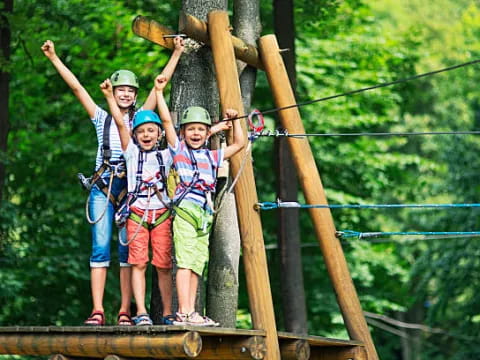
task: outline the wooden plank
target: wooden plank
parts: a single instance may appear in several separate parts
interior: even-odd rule
[[[259,329],[255,330],[249,329],[240,329],[216,327],[174,326],[156,325],[154,326],[145,326],[141,327],[135,326],[101,326],[97,327],[93,326],[48,326],[44,327],[40,326],[36,327],[26,326],[0,327],[0,334],[4,333],[21,334],[29,333],[34,334],[57,333],[65,333],[88,334],[92,333],[111,334],[135,333],[138,334],[156,334],[195,331],[202,335],[244,336],[264,336],[266,331]]]
[[[337,300],[350,338],[364,342],[370,359],[374,360],[378,358],[354,285],[349,272],[345,257],[338,238],[335,235],[336,231],[330,209],[313,208],[309,211],[329,275],[336,293]],[[259,49],[276,105],[280,108],[296,104],[294,93],[290,85],[288,75],[280,53],[277,41],[274,35],[262,36],[259,42]],[[288,142],[297,171],[299,181],[302,187],[308,204],[328,204],[313,154],[307,138],[288,138]],[[282,126],[290,133],[306,133],[297,107],[279,111],[279,116]]]
[[[348,340],[328,338],[319,336],[309,335],[300,335],[287,332],[278,332],[278,336],[280,341],[291,340],[295,340],[300,339],[308,341],[311,346],[340,346],[338,347],[347,346],[363,346],[363,342],[356,340]]]
[[[234,189],[236,199],[243,253],[243,258],[253,325],[254,329],[262,329],[266,331],[266,340],[267,352],[266,359],[280,359],[280,353],[273,306],[261,221],[258,212],[254,211],[254,206],[258,201],[252,165],[251,161],[246,161],[243,171]],[[232,45],[228,15],[225,11],[213,11],[208,14],[208,19],[210,39],[215,66],[221,106],[223,110],[230,108],[236,109],[240,115],[244,113],[236,64]],[[230,167],[234,178],[240,170],[245,153],[245,149],[231,158]],[[246,125],[243,121],[238,123],[242,125],[244,134],[246,134]]]

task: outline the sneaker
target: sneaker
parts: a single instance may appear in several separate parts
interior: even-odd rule
[[[162,316],[161,324],[164,325],[174,325],[174,323],[176,320],[176,316],[172,315],[167,315],[163,317]]]
[[[200,326],[204,327],[211,326],[219,326],[219,323],[216,322],[209,318],[205,316],[201,316],[198,312],[193,312],[187,316],[187,324],[193,326]]]
[[[142,313],[133,318],[134,324],[138,326],[148,326],[153,325],[153,323],[149,315],[145,313]]]
[[[186,314],[177,312],[176,315],[175,320],[171,323],[174,323],[171,325],[188,325],[187,323],[188,315]]]

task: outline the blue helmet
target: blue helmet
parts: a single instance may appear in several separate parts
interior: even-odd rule
[[[136,114],[133,120],[132,128],[133,132],[139,126],[146,123],[154,123],[158,125],[160,127],[162,123],[160,118],[159,117],[154,111],[150,110],[143,110],[136,113]]]

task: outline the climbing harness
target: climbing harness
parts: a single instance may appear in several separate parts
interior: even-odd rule
[[[120,161],[109,161],[112,155],[112,151],[110,147],[110,128],[112,119],[112,115],[108,115],[105,120],[103,130],[102,157],[102,163],[99,168],[91,177],[87,178],[81,173],[77,174],[82,186],[87,190],[90,191],[86,201],[85,209],[87,221],[92,225],[98,223],[104,216],[107,210],[109,201],[111,202],[115,209],[117,209],[123,201],[127,193],[127,189],[123,189],[115,198],[111,193],[112,184],[115,176],[120,179],[126,177],[126,167],[125,162],[122,158]],[[106,196],[105,205],[101,214],[96,220],[92,220],[90,216],[88,202],[89,204],[91,190],[95,184]],[[106,171],[110,171],[108,185],[102,176]]]
[[[134,240],[138,234],[142,226],[150,230],[161,224],[168,219],[171,214],[171,203],[164,203],[162,192],[166,190],[166,182],[167,180],[164,161],[160,151],[155,149],[159,167],[159,171],[153,177],[146,179],[142,179],[144,161],[145,162],[149,152],[139,151],[138,157],[135,188],[133,192],[128,193],[128,199],[122,207],[117,212],[115,219],[118,227],[124,226],[129,218],[138,224],[133,236],[126,242],[121,241],[122,245],[126,246]],[[159,200],[167,210],[156,220],[149,225],[147,222],[150,204],[152,194],[156,195]],[[147,204],[143,216],[140,216],[131,211],[130,207],[137,199],[147,197]],[[162,188],[159,189],[155,180],[161,178]],[[140,194],[146,190],[146,195]]]

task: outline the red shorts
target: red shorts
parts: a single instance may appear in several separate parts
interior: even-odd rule
[[[129,240],[134,236],[136,237],[129,244],[129,251],[128,264],[146,264],[149,260],[149,241],[150,239],[153,255],[152,264],[159,268],[172,269],[172,247],[171,224],[171,216],[154,228],[146,229],[143,225],[154,223],[167,209],[158,209],[156,210],[148,210],[148,215],[142,226],[130,218],[127,221],[127,236]],[[145,210],[135,207],[131,207],[131,211],[141,217],[143,217]]]

